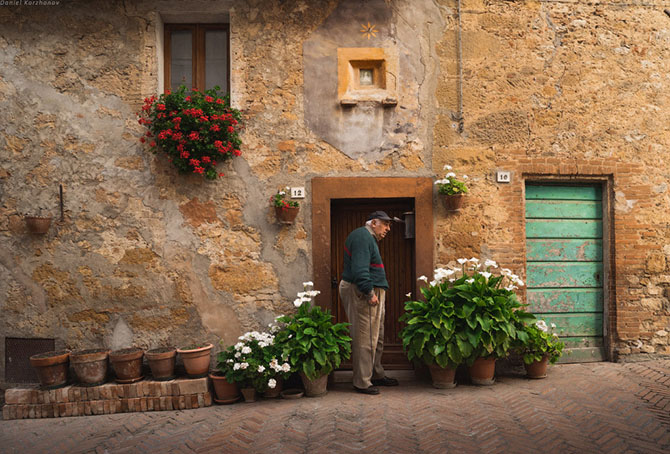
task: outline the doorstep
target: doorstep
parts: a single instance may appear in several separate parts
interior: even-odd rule
[[[5,404],[2,412],[4,420],[17,419],[62,417],[152,411],[195,409],[212,405],[212,398],[208,388],[208,377],[194,379],[178,379],[167,381],[145,380],[130,384],[107,383],[99,386],[87,387],[72,385],[57,389],[47,390],[32,388],[10,388],[5,391]]]

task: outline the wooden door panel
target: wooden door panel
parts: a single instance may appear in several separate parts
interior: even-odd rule
[[[411,365],[402,349],[399,333],[402,328],[399,319],[404,310],[404,303],[407,299],[406,294],[415,292],[414,247],[414,239],[404,239],[404,223],[393,223],[390,231],[384,239],[378,243],[389,285],[386,297],[386,312],[384,324],[384,353],[382,362],[387,369],[410,369]],[[331,209],[331,282],[333,287],[332,298],[333,313],[338,321],[348,321],[337,292],[337,286],[342,276],[344,243],[350,232],[359,227],[363,226],[370,212],[382,210],[393,216],[403,219],[403,213],[413,210],[413,199],[348,199],[346,200],[333,200]],[[350,368],[351,364],[345,364],[342,368]]]

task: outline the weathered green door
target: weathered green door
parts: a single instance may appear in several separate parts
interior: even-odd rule
[[[544,184],[526,184],[526,230],[527,294],[530,311],[539,318],[556,325],[556,331],[572,354],[562,356],[561,362],[604,361],[603,324],[604,293],[603,288],[603,224],[602,191],[600,186],[575,186]]]

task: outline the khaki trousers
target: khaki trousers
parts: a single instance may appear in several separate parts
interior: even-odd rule
[[[383,349],[385,304],[385,289],[375,288],[374,291],[379,301],[377,305],[372,306],[354,284],[341,280],[339,287],[339,294],[346,313],[351,324],[350,331],[352,344],[353,385],[358,388],[367,388],[372,386],[371,379],[380,379],[384,377],[384,370],[381,363]]]

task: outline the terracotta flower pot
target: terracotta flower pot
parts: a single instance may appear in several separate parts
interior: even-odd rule
[[[465,196],[464,194],[457,194],[451,195],[443,194],[442,197],[447,211],[455,211],[461,208],[464,200]]]
[[[243,396],[246,403],[252,403],[256,401],[257,392],[255,388],[241,388],[241,391]]]
[[[470,376],[473,384],[484,386],[494,385],[495,366],[496,357],[487,357],[485,358],[481,357],[476,359],[469,369]]]
[[[299,207],[274,207],[276,216],[278,220],[281,224],[292,224],[295,220],[299,212]]]
[[[47,233],[52,221],[52,217],[43,217],[29,216],[25,216],[24,218],[28,229],[30,233],[37,234],[43,234]]]
[[[309,379],[303,372],[299,372],[305,389],[305,395],[309,397],[318,397],[326,394],[327,390],[328,374],[324,374],[320,376],[315,379]]]
[[[79,384],[83,386],[96,386],[104,383],[107,372],[109,349],[88,349],[76,351],[70,353],[70,362],[72,365]]]
[[[207,376],[209,370],[212,345],[213,344],[209,343],[204,346],[192,348],[188,347],[182,348],[177,350],[181,357],[188,376],[191,378],[199,378]]]
[[[47,389],[53,389],[65,386],[67,384],[69,364],[69,351],[65,350],[61,351],[53,351],[34,355],[30,357],[30,362],[37,372],[40,382],[42,388]]]
[[[109,355],[109,357],[116,375],[116,383],[132,383],[142,379],[142,362],[144,353],[142,348],[132,347],[113,351]]]
[[[240,392],[237,384],[228,382],[224,376],[219,375],[209,374],[209,377],[212,381],[216,397],[214,401],[221,404],[229,404],[238,401],[240,397]]]
[[[164,381],[171,380],[175,378],[174,370],[175,368],[176,350],[171,347],[166,347],[162,348],[155,348],[144,353],[151,370],[153,379],[159,381]]]
[[[527,377],[533,379],[542,379],[547,377],[547,371],[549,360],[549,356],[545,355],[540,361],[535,361],[530,364],[523,363],[527,373]]]
[[[440,389],[449,389],[454,388],[456,384],[455,380],[456,370],[447,367],[443,368],[437,365],[428,365],[430,371],[433,387]]]
[[[280,394],[283,390],[283,379],[281,378],[276,378],[276,384],[275,388],[269,388],[265,391],[263,393],[263,397],[268,398],[276,398],[280,397]]]

